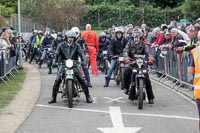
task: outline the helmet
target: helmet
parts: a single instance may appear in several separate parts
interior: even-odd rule
[[[80,31],[78,27],[72,27],[71,30],[72,31],[76,33],[76,37],[79,37],[80,35]]]
[[[57,37],[62,37],[62,33],[60,32],[58,32],[57,35]]]
[[[132,36],[133,38],[138,37],[140,38],[142,36],[141,32],[137,31],[133,31]]]
[[[34,30],[33,33],[38,33],[38,31],[36,30]]]
[[[50,36],[51,35],[50,31],[46,31],[45,34],[45,36]]]
[[[122,33],[123,35],[124,32],[122,27],[116,27],[115,30],[116,35],[118,33]]]
[[[43,32],[42,31],[38,31],[38,35],[43,35]]]
[[[65,34],[66,37],[71,37],[76,38],[76,33],[70,30],[71,31],[67,31]]]
[[[106,33],[105,32],[101,32],[99,35],[99,38],[106,37]]]

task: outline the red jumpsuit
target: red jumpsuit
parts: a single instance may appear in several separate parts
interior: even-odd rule
[[[99,50],[98,38],[97,34],[93,31],[89,29],[87,29],[87,30],[81,33],[81,37],[85,39],[88,49],[88,51],[90,59],[91,67],[93,76],[94,75],[98,75],[97,63],[96,59],[96,55]]]

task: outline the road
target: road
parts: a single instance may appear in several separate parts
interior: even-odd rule
[[[146,100],[142,110],[137,109],[137,102],[129,101],[126,95],[121,91],[119,86],[116,85],[114,81],[110,81],[110,88],[103,88],[104,80],[104,75],[100,73],[99,76],[95,77],[91,76],[93,88],[90,89],[91,96],[93,97],[94,103],[90,104],[86,103],[84,94],[81,94],[81,98],[77,99],[75,103],[74,108],[68,109],[66,100],[60,98],[58,94],[57,103],[53,104],[48,104],[48,102],[51,98],[52,87],[56,76],[56,71],[54,70],[52,75],[47,75],[47,69],[43,64],[43,68],[39,70],[42,76],[41,93],[37,103],[28,118],[24,122],[18,129],[15,133],[198,133],[198,118],[197,109],[195,104],[167,88],[159,84],[152,82],[152,84],[155,96],[155,103],[151,106]]]

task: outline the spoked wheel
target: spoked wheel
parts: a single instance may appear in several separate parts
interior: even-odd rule
[[[120,68],[121,70],[121,74],[120,78],[121,84],[121,90],[125,89],[124,88],[124,74],[123,76],[124,73],[123,72],[124,68]]]
[[[73,108],[73,85],[72,80],[67,80],[67,89],[68,93],[67,91],[68,102],[68,106],[69,108]]]
[[[143,92],[143,86],[144,82],[143,79],[140,78],[138,81],[138,109],[142,109],[143,107],[143,95],[144,97]]]
[[[105,62],[104,67],[105,72],[104,70],[105,74],[106,75],[107,75],[109,67],[108,69],[108,60],[106,58]]]

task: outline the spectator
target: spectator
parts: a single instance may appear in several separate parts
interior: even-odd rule
[[[163,71],[163,67],[164,68],[162,61],[161,63],[161,57],[159,56],[161,51],[159,50],[161,49],[158,49],[161,44],[163,43],[165,38],[163,32],[162,34],[159,27],[157,27],[153,30],[153,34],[156,39],[154,43],[152,45],[152,54],[154,57],[156,61],[154,65],[155,69],[158,71],[157,75],[158,73],[158,76],[162,76],[161,75],[159,72],[159,71]]]
[[[190,39],[191,40],[187,43],[188,42],[184,42],[182,43],[187,45],[180,47],[179,46],[176,50],[180,52],[183,51],[189,51],[196,47],[197,46],[193,44],[195,44],[195,40],[194,27],[189,27],[191,28],[187,30],[187,34]]]
[[[3,52],[4,58],[6,62],[7,65],[8,63],[9,56],[10,54],[10,48],[14,48],[13,47],[10,43],[9,41],[9,37],[8,33],[4,32],[1,34],[0,41],[0,51]]]
[[[195,37],[194,42],[196,43],[198,41],[197,37],[198,33],[200,30],[200,25],[199,24],[195,24],[194,27],[194,31]]]

